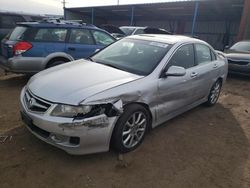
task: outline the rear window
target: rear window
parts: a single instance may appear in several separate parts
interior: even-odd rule
[[[23,34],[22,38],[21,39],[34,42],[64,42],[66,38],[67,33],[67,29],[63,28],[35,28],[29,27]]]
[[[67,29],[61,28],[41,28],[43,29],[33,30],[34,34],[34,36],[33,41],[46,42],[64,42],[66,37],[67,31]]]
[[[24,36],[24,33],[27,29],[27,27],[19,26],[17,26],[12,32],[9,36],[8,39],[12,41],[22,40]]]

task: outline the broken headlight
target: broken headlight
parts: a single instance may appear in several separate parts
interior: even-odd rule
[[[92,106],[87,105],[83,106],[77,106],[65,105],[59,104],[52,110],[51,115],[53,116],[64,117],[73,118],[79,116],[84,116],[84,115],[89,113],[92,109]]]

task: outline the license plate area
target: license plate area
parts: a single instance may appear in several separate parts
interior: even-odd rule
[[[34,132],[40,136],[44,138],[48,138],[50,135],[50,133],[40,128],[33,124],[33,123],[32,119],[23,112],[21,112],[21,117],[24,123]]]

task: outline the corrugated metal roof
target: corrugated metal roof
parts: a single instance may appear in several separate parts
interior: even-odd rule
[[[242,3],[245,1],[243,0],[167,0],[164,2],[160,2],[144,3],[138,3],[124,4],[116,5],[118,4],[110,5],[100,5],[92,6],[76,7],[68,7],[65,9],[72,9],[85,8],[96,7],[94,8],[103,7],[118,7],[129,6],[133,5],[133,6],[150,5],[148,6],[153,5],[159,5],[172,3],[176,3],[191,2],[215,2],[219,3],[223,2],[230,3]]]
[[[190,2],[205,1],[212,1],[210,0],[166,0],[166,2],[160,2],[144,3],[139,3],[123,4],[118,4],[120,5],[115,4],[111,5],[98,5],[90,6],[74,7],[67,7],[66,9],[84,8],[95,7],[95,8],[102,7],[111,7],[126,6],[135,5],[133,6],[142,5],[150,5],[161,4],[165,4],[179,2]]]
[[[137,4],[104,6],[89,7],[85,7],[67,8],[66,11],[80,14],[83,16],[91,17],[92,13],[92,8],[94,8],[95,17],[103,18],[111,20],[126,20],[131,17],[132,7],[134,7],[134,18],[137,20],[157,20],[161,19],[168,20],[192,20],[193,18],[195,6],[195,2],[200,2],[199,5],[198,19],[201,20],[207,20],[207,19],[215,21],[220,19],[227,20],[238,20],[241,15],[244,0],[170,0],[172,1],[157,3],[153,3]]]

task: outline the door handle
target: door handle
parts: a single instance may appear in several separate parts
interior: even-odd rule
[[[213,68],[217,68],[218,66],[219,65],[215,64],[214,63]]]
[[[74,51],[77,50],[73,47],[68,47],[68,50]]]
[[[198,76],[198,73],[196,72],[192,72],[190,76],[193,78]]]

